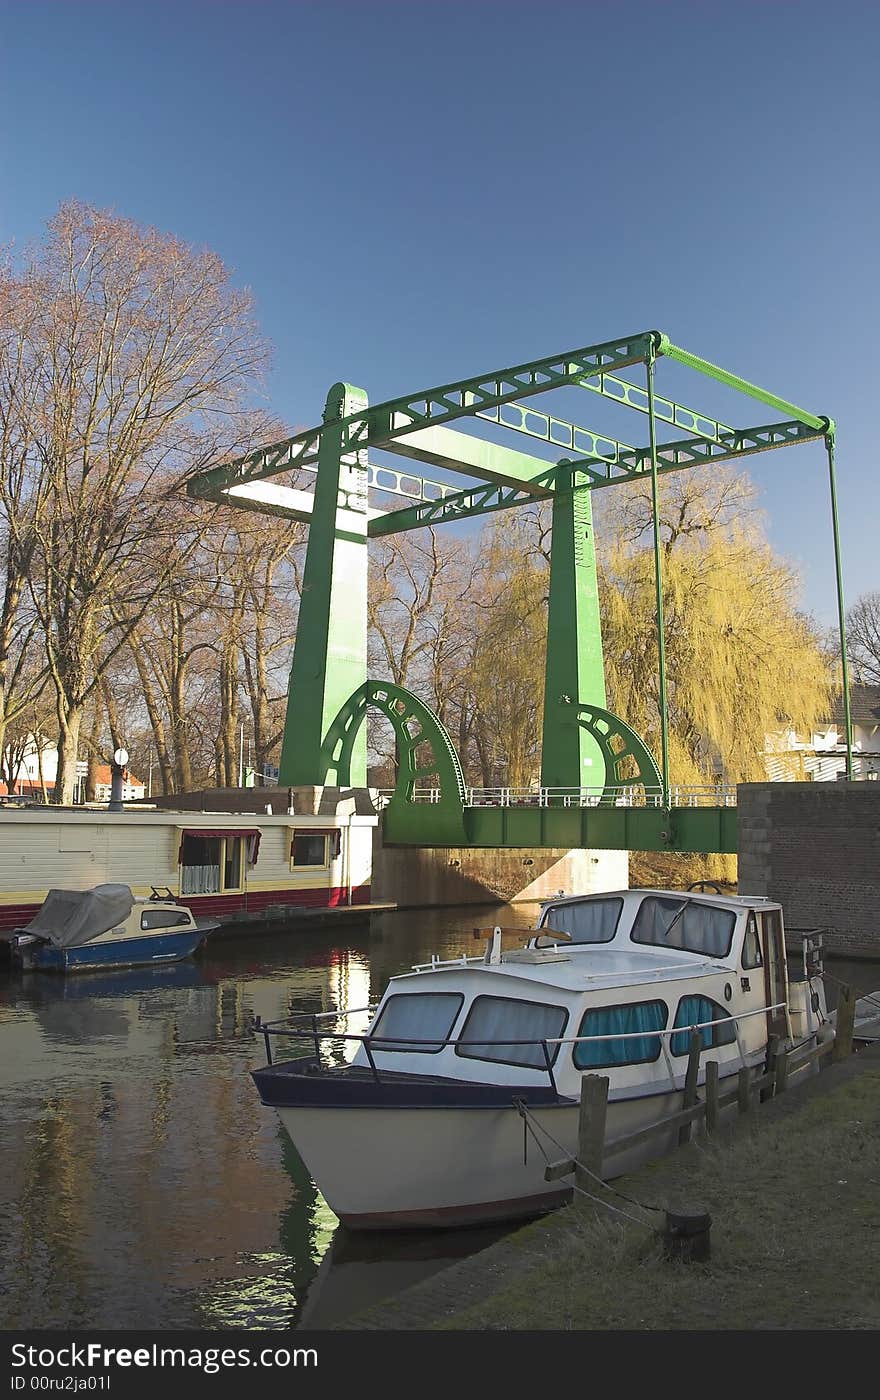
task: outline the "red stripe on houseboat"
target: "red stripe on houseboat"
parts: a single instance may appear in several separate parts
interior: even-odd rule
[[[190,908],[195,916],[214,916],[221,917],[225,914],[238,913],[257,915],[268,907],[290,906],[292,913],[296,908],[343,907],[348,905],[347,890],[343,887],[326,887],[310,890],[281,889],[224,895],[206,895],[193,898],[181,897],[177,902]],[[25,926],[37,913],[42,904],[0,904],[0,930],[8,930]],[[351,888],[351,906],[365,905],[370,902],[371,888],[368,883]]]

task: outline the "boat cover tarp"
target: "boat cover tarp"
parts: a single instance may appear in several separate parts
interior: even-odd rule
[[[87,891],[50,890],[40,910],[25,928],[26,933],[38,936],[58,947],[76,947],[81,946],[124,921],[133,908],[134,900],[130,887],[122,884],[106,883]]]

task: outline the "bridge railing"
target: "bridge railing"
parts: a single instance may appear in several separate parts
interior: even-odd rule
[[[517,807],[579,807],[605,805],[660,808],[664,806],[662,790],[654,788],[643,788],[637,784],[606,788],[596,787],[569,788],[545,787],[466,787],[465,792],[465,806]],[[670,806],[675,807],[736,807],[736,785],[675,785],[670,788]],[[441,792],[439,788],[426,787],[413,790],[412,801],[420,803],[439,803]],[[379,789],[380,805],[387,805],[394,793],[394,789]]]

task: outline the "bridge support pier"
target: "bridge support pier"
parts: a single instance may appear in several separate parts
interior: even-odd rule
[[[351,695],[367,680],[367,476],[366,452],[342,458],[342,419],[366,409],[368,399],[364,391],[339,382],[330,389],[324,413],[325,430],[321,436],[313,504],[291,674],[279,775],[279,785],[323,784],[328,778],[320,769],[322,743],[329,726]],[[355,787],[366,786],[366,733],[362,727],[353,744],[348,782]]]
[[[549,788],[580,787],[602,788],[606,782],[605,761],[594,738],[578,723],[578,706],[582,704],[606,705],[606,697],[590,490],[583,487],[574,490],[572,476],[558,479],[552,507],[552,539],[542,747],[541,785]]]

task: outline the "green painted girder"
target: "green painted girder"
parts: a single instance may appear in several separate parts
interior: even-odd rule
[[[673,345],[664,334],[657,346],[657,352],[725,385],[783,413],[805,425],[825,432],[834,430],[831,420],[814,415],[782,398],[680,347]]]
[[[704,437],[719,440],[724,432],[732,432],[734,428],[711,415],[694,410],[671,399],[654,394],[654,414],[655,418]],[[624,406],[645,414],[649,412],[647,390],[643,387],[613,375],[603,374],[597,380],[585,379],[579,382],[579,387],[601,394],[618,402]]]
[[[417,528],[448,523],[453,521],[503,510],[515,506],[533,503],[536,497],[530,486],[506,487],[492,484],[460,491],[441,500],[424,502],[414,506],[388,512],[371,519],[368,525],[368,534],[370,538],[390,535]]]
[[[385,513],[371,520],[368,527],[369,536],[381,536],[497,511],[529,503],[535,499],[538,487],[548,497],[560,478],[568,478],[572,472],[587,478],[580,487],[595,489],[651,475],[650,447],[646,446],[623,451],[614,463],[591,457],[581,461],[546,464],[540,475],[529,483],[529,488],[468,488],[443,499]],[[694,438],[657,445],[658,474],[662,474],[714,462],[721,462],[776,448],[821,438],[823,434],[795,421],[748,429],[730,429],[719,442],[712,438]]]
[[[603,442],[609,449],[616,440],[530,406],[522,406],[514,402],[489,410],[478,410],[476,417],[512,431],[537,438],[568,451],[576,452],[583,456],[596,455],[604,459],[611,459],[609,451],[600,449]],[[655,417],[687,431],[718,439],[722,432],[731,432],[734,428],[712,416],[686,407],[670,399],[655,395]],[[614,375],[603,373],[598,376],[577,381],[578,387],[588,389],[624,406],[648,414],[646,389]]]
[[[533,806],[487,807],[466,806],[463,810],[465,838],[463,845],[472,847],[529,849],[544,848],[652,851],[735,854],[737,850],[737,808],[725,807],[671,808],[614,806],[556,807]],[[387,808],[382,817],[383,840],[388,844],[449,846],[442,821],[431,825],[431,803],[408,809],[419,814],[413,824],[403,804],[395,813]]]
[[[503,486],[518,486],[538,498],[548,498],[553,490],[541,485],[537,479],[548,467],[546,460],[447,427],[433,426],[408,433],[384,445],[384,450]]]
[[[578,384],[587,378],[645,361],[650,349],[664,338],[657,331],[644,333],[590,346],[447,384],[373,406],[364,412],[348,416],[342,423],[342,452],[381,445],[421,427],[440,424],[522,398],[540,394],[565,385]],[[217,500],[230,485],[267,478],[317,460],[321,436],[327,428],[326,423],[197,474],[187,481],[187,493],[194,498]]]
[[[726,461],[776,448],[825,437],[825,429],[814,429],[797,420],[752,428],[736,429],[721,434],[720,439],[697,437],[657,445],[657,473],[676,471],[709,463]],[[566,464],[567,468],[586,475],[593,489],[651,475],[651,453],[649,445],[621,455],[616,463],[610,464],[593,459]]]

